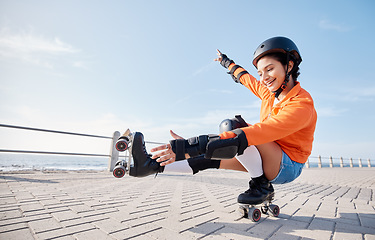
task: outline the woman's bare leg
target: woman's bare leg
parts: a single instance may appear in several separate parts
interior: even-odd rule
[[[220,169],[226,169],[231,170],[242,171],[247,172],[247,171],[243,166],[236,158],[231,158],[233,159],[225,160],[221,160],[220,165]]]
[[[265,175],[268,180],[273,180],[278,174],[280,169],[280,165],[282,160],[282,150],[280,146],[275,142],[269,142],[271,143],[267,143],[260,145],[255,146],[258,150],[260,154],[262,159],[263,171]]]

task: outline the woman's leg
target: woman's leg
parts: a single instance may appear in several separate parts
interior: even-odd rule
[[[236,158],[233,158],[229,160],[221,160],[220,163],[220,169],[234,170],[238,171],[242,171],[247,172],[247,171],[244,167]]]
[[[273,180],[278,174],[280,169],[280,165],[282,160],[282,150],[280,146],[275,142],[269,142],[271,143],[267,143],[260,145],[255,146],[258,150],[260,154],[262,159],[263,169],[265,175],[268,180]]]

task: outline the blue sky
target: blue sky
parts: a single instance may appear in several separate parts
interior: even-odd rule
[[[251,124],[259,121],[259,100],[243,86],[236,84],[221,66],[212,60],[216,57],[216,48],[220,50],[257,77],[256,69],[251,64],[252,53],[263,40],[275,36],[287,36],[295,41],[303,57],[300,80],[302,86],[313,96],[318,114],[318,120],[312,156],[321,156],[375,158],[375,115],[374,111],[375,93],[374,69],[375,5],[372,1],[142,1],[17,1],[0,0],[0,123],[111,136],[114,131],[125,131],[128,127],[135,131],[143,132],[147,140],[165,142],[170,139],[169,128],[185,137],[218,132],[218,123],[239,113]],[[29,132],[0,128],[0,148],[102,153],[107,153],[109,148],[107,141]]]

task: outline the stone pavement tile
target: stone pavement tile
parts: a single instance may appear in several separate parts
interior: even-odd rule
[[[314,217],[316,215],[314,214],[316,211],[301,209],[299,209],[295,214],[291,216],[290,220],[301,222],[310,223]]]
[[[136,227],[148,224],[152,224],[152,225],[156,223],[165,219],[165,217],[156,215],[155,216],[151,216],[142,218],[138,218],[134,219],[131,221],[121,222],[123,223],[130,227]]]
[[[104,215],[95,215],[93,216],[85,217],[73,219],[72,220],[68,220],[61,222],[61,225],[65,227],[69,227],[82,224],[89,223],[93,223],[97,221],[105,220],[106,219],[110,219]]]
[[[22,217],[22,213],[21,213],[20,209],[12,209],[8,210],[0,210],[0,226],[1,224],[1,220],[11,219],[14,218],[18,218]]]
[[[369,199],[353,199],[353,201],[352,202],[357,205],[364,205],[369,204]]]
[[[0,199],[0,206],[11,204],[13,204],[17,203],[17,201],[13,195],[5,194],[0,192],[0,196],[3,196]]]
[[[341,197],[344,198],[348,198],[353,199],[357,198],[358,195],[360,191],[360,188],[354,187],[350,187],[348,191]]]
[[[312,230],[308,229],[294,229],[290,234],[301,237],[303,239],[309,239],[309,240],[313,239],[324,240],[331,240],[332,236],[332,232],[331,231],[316,229]]]
[[[30,192],[26,191],[18,191],[20,192],[15,192],[14,195],[17,200],[18,201],[27,200],[34,199],[34,197]]]
[[[79,233],[84,232],[91,230],[96,229],[92,224],[79,224],[81,225],[76,225],[71,227],[56,229],[49,231],[39,233],[35,234],[39,239],[51,239],[68,236]]]
[[[222,224],[211,222],[208,222],[201,224],[187,230],[190,234],[191,234],[197,239],[203,238],[221,229],[222,228],[224,228],[224,225]],[[179,234],[184,234],[182,233],[181,233]]]
[[[333,194],[341,187],[337,186],[328,186],[326,189],[319,193],[320,196],[321,194],[323,198],[333,198],[333,199],[337,197],[331,195]]]
[[[0,226],[0,236],[4,233],[14,231],[23,229],[28,228],[28,227],[27,223],[23,222],[17,222],[17,223],[5,225]]]
[[[70,210],[65,210],[67,211],[62,211],[51,213],[51,215],[57,219],[57,220],[61,222],[69,220],[77,219],[81,217],[81,216],[74,212]]]
[[[296,239],[297,240],[301,238],[302,237],[294,234],[296,228],[295,226],[287,225],[283,225],[274,233],[267,239],[272,240],[286,240],[284,239],[292,240]]]
[[[315,217],[310,224],[308,228],[308,229],[313,230],[325,230],[331,232],[334,230],[335,224],[334,222],[328,221],[318,217]]]
[[[56,199],[51,196],[49,198],[41,199],[39,199],[39,202],[45,207],[47,207],[53,205],[57,205],[61,203],[60,201]]]
[[[266,221],[266,219],[260,220],[256,225],[248,230],[249,234],[254,237],[263,238],[263,239],[266,238],[270,237],[273,233],[277,231],[282,225],[280,222]]]
[[[35,211],[24,212],[23,215],[25,217],[39,216],[46,215],[54,213],[56,213],[70,210],[66,208],[54,208],[50,209],[46,208],[48,209],[43,209]]]
[[[99,229],[109,234],[127,229],[129,228],[129,226],[118,221],[110,218],[106,218],[108,219],[103,219],[92,223]]]
[[[355,209],[342,208],[338,208],[337,211],[337,216],[338,218],[342,218],[356,220],[358,223],[359,218],[358,217],[357,210]]]
[[[193,234],[190,234],[186,232],[182,234],[165,228],[159,228],[161,229],[157,229],[146,234],[148,236],[154,239],[163,240],[180,239],[178,240],[191,239],[196,239]]]
[[[337,208],[337,206],[336,202],[328,201],[322,201],[321,206],[320,204],[318,211],[317,209],[316,216],[318,217],[322,217],[322,218],[326,217],[330,217],[331,218],[336,216]]]
[[[375,240],[375,234],[365,234],[364,237],[365,240]]]
[[[335,231],[345,232],[350,233],[354,233],[371,234],[375,234],[375,229],[374,227],[370,228],[361,226],[357,226],[349,224],[338,222],[337,221]]]
[[[362,240],[363,238],[362,239],[362,234],[358,233],[350,233],[338,232],[336,231],[333,236],[333,240],[340,240],[344,239],[357,240]]]
[[[24,214],[25,213],[35,211],[44,210],[44,206],[38,202],[38,203],[21,204],[20,207],[20,208]]]
[[[25,223],[37,220],[41,220],[46,218],[50,218],[52,216],[44,215],[42,216],[30,216],[18,218],[12,218],[0,221],[0,227],[4,227],[6,226],[18,224],[23,223]]]
[[[232,228],[225,225],[224,227],[218,230],[211,235],[204,238],[205,239],[217,239],[219,240],[224,239],[229,240],[227,239],[246,240],[260,240],[265,238],[256,237],[251,234],[251,233],[244,231],[239,230],[239,228],[241,229],[245,229],[249,227],[245,226],[244,226],[236,228]]]
[[[45,219],[33,221],[28,222],[28,224],[34,233],[39,233],[53,230],[62,228],[62,225],[57,221],[53,218],[51,217]]]
[[[371,214],[375,217],[375,210],[373,206],[369,204],[355,204],[356,208],[356,209],[358,213]]]
[[[294,206],[293,203],[290,203],[283,206],[280,206],[278,202],[277,204],[275,201],[275,205],[276,204],[280,207],[280,211],[279,218],[283,218],[288,219],[292,217],[299,209],[299,206]]]
[[[337,199],[343,198],[341,197],[349,191],[349,187],[342,187],[341,185],[341,187],[331,194],[331,196],[336,198]]]
[[[366,188],[361,188],[361,192],[360,190],[358,197],[357,195],[357,199],[361,199],[369,201],[367,200],[370,199],[372,195],[372,189]]]
[[[30,228],[22,228],[22,229],[11,231],[0,233],[0,239],[9,240],[29,240],[34,239],[33,235],[29,229]]]
[[[359,214],[360,221],[362,226],[370,228],[373,228],[375,225],[375,215],[373,214],[369,215],[371,214]]]
[[[96,239],[105,240],[112,240],[116,239],[108,235],[102,231],[98,229],[94,229],[92,230],[91,230],[74,234],[73,236],[78,240],[92,240]]]
[[[341,209],[339,208],[352,209],[356,209],[354,203],[353,204],[352,199],[343,198],[339,198],[337,201],[338,208]]]
[[[76,213],[80,213],[84,212],[93,211],[94,209],[82,203],[83,204],[80,204],[69,206],[70,209]]]
[[[228,227],[232,229],[235,229],[242,232],[246,232],[253,227],[258,224],[249,219],[245,218],[242,218],[238,220],[239,216],[236,212],[234,213],[221,215],[218,219],[214,220],[213,222],[225,225],[225,227]]]
[[[162,229],[161,227],[155,224],[148,224],[144,225],[140,225],[135,227],[125,229],[125,230],[114,232],[109,235],[117,239],[132,239],[138,237],[143,237],[143,239],[152,239],[152,238],[147,236],[147,234],[158,230]]]

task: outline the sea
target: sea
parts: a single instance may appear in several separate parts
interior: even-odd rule
[[[4,153],[0,153],[0,172],[23,171],[55,171],[80,171],[84,170],[91,171],[102,171],[107,169],[108,165],[109,157],[99,157],[75,156],[57,155],[35,154]]]

